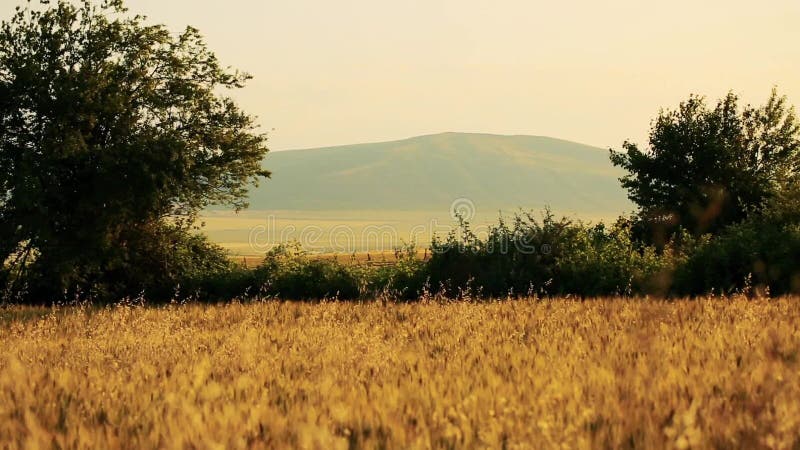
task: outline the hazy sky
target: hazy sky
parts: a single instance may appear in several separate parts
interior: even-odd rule
[[[659,2],[636,0],[608,1],[514,1],[434,0],[414,1],[342,0],[334,1],[289,0],[281,1],[247,0],[205,1],[189,0],[128,0],[129,8],[177,30],[189,24],[199,28],[221,60],[255,76],[246,89],[233,94],[248,111],[258,115],[274,150],[394,139],[443,131],[463,131],[547,135],[605,147],[618,146],[626,138],[644,140],[650,120],[661,106],[673,106],[693,92],[716,98],[732,88],[748,102],[764,102],[774,84],[800,107],[800,1],[686,0]],[[0,0],[0,13],[6,18],[21,0]]]

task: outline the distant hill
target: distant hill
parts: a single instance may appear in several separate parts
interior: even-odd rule
[[[536,209],[549,205],[558,211],[594,216],[612,216],[633,209],[618,181],[621,172],[610,164],[607,150],[567,141],[540,136],[510,136],[464,133],[443,133],[394,141],[311,149],[271,152],[262,164],[274,175],[250,193],[251,210],[336,211],[341,210],[447,211],[456,198],[469,198],[480,212],[511,211],[519,208]]]

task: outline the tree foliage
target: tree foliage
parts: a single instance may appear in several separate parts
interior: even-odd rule
[[[15,15],[0,25],[0,262],[4,261],[10,290],[22,289],[21,280],[32,281],[55,293],[75,287],[107,272],[135,270],[137,262],[154,256],[149,245],[165,236],[172,236],[171,246],[189,235],[169,232],[174,227],[184,230],[192,223],[198,211],[211,204],[227,204],[243,209],[248,185],[269,174],[260,165],[267,151],[265,136],[256,132],[255,119],[242,111],[223,91],[243,87],[249,76],[222,66],[194,27],[175,35],[162,25],[149,25],[145,16],[129,15],[121,0],[107,0],[98,5],[90,1],[40,1],[41,5],[18,7]],[[160,257],[169,259],[171,252],[162,251]]]
[[[611,163],[629,172],[619,180],[628,191],[629,197],[639,208],[639,216],[651,230],[673,230],[680,226],[695,233],[714,232],[729,224],[739,222],[782,191],[797,184],[800,173],[800,127],[793,108],[774,89],[767,103],[760,107],[740,106],[737,96],[731,93],[710,108],[702,97],[692,96],[675,110],[663,110],[652,124],[648,147],[644,149],[629,141],[624,142],[622,152],[611,151]]]

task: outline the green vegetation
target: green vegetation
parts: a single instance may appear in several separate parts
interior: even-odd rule
[[[731,226],[718,237],[698,250],[686,263],[680,267],[676,277],[679,292],[689,294],[702,294],[708,292],[729,292],[749,286],[753,286],[764,293],[779,295],[800,292],[800,270],[798,270],[798,256],[800,256],[800,224],[778,224],[766,223],[759,220]]]
[[[18,8],[14,16],[0,25],[0,258],[4,296],[14,300],[49,302],[62,297],[112,300],[146,291],[160,293],[166,284],[219,264],[222,255],[215,247],[188,233],[198,211],[212,204],[225,204],[242,209],[248,184],[269,173],[259,166],[267,151],[264,136],[255,133],[254,121],[220,91],[242,87],[249,76],[224,68],[206,47],[198,31],[190,27],[176,36],[160,25],[148,25],[142,16],[129,16],[120,0],[105,1],[98,7],[88,0],[77,3],[62,0]]]
[[[629,172],[621,180],[631,199],[639,207],[638,216],[646,238],[662,239],[681,227],[697,235],[708,232],[715,233],[754,214],[758,215],[764,203],[800,182],[800,126],[793,109],[787,106],[787,99],[774,90],[765,105],[757,108],[748,105],[740,109],[736,95],[730,93],[713,108],[709,108],[702,97],[692,96],[675,110],[662,111],[652,125],[649,148],[642,150],[634,143],[624,142],[624,153],[611,152],[611,162]]]
[[[502,220],[484,236],[478,236],[464,219],[459,230],[432,242],[430,260],[422,262],[412,259],[392,276],[392,268],[383,268],[381,273],[365,268],[354,270],[329,261],[323,263],[306,258],[293,259],[287,269],[271,254],[261,271],[282,275],[283,291],[302,298],[300,294],[344,292],[349,299],[357,290],[362,298],[389,294],[398,298],[414,299],[431,295],[457,298],[576,295],[583,296],[620,295],[675,295],[742,292],[785,294],[800,291],[800,208],[800,130],[793,110],[774,92],[764,107],[739,109],[732,93],[710,111],[701,98],[692,97],[675,111],[663,111],[652,127],[650,146],[644,151],[626,141],[626,154],[611,153],[611,161],[630,172],[620,180],[639,207],[638,214],[618,220],[613,226],[586,224],[556,217],[547,210],[540,221],[531,214],[519,214],[509,222]],[[265,286],[274,286],[272,278],[262,276],[252,280]],[[312,278],[319,284],[307,285]]]
[[[423,261],[413,247],[405,249],[396,263],[387,265],[355,264],[317,257],[303,252],[296,246],[281,246],[268,253],[264,263],[253,269],[237,267],[187,282],[185,292],[195,299],[207,301],[251,298],[368,300],[378,298],[390,300],[415,300],[427,298],[467,299],[544,297],[574,295],[582,297],[651,295],[656,296],[702,295],[708,293],[786,294],[799,291],[800,275],[796,261],[800,251],[800,227],[796,224],[768,224],[762,221],[732,226],[719,236],[694,237],[688,233],[675,234],[666,246],[660,249],[637,241],[632,233],[633,221],[622,219],[613,225],[591,225],[555,217],[547,211],[540,220],[530,214],[517,216],[510,224],[503,222],[492,228],[487,238],[477,238],[465,221],[459,230],[433,243],[429,259]]]
[[[546,211],[540,221],[530,214],[517,216],[510,226],[503,222],[492,229],[486,239],[479,239],[470,230],[468,224],[462,224],[461,232],[449,235],[446,240],[434,243],[432,258],[427,269],[433,285],[442,287],[449,292],[456,292],[466,286],[473,292],[478,289],[480,294],[491,296],[577,294],[587,296],[646,293],[663,287],[652,285],[657,275],[669,268],[673,256],[671,251],[658,256],[652,248],[642,247],[631,239],[629,223],[622,221],[609,228],[602,224],[591,226],[564,218],[558,219]]]
[[[123,298],[228,300],[236,298],[341,299],[416,299],[434,296],[464,298],[577,295],[691,295],[748,290],[781,294],[800,291],[800,126],[787,100],[774,93],[763,107],[740,106],[732,93],[709,109],[703,98],[692,96],[675,110],[665,110],[654,120],[647,148],[626,141],[623,153],[611,152],[611,165],[597,148],[543,137],[447,133],[385,143],[283,152],[266,158],[265,136],[256,133],[253,119],[220,91],[242,87],[249,76],[222,67],[194,28],[175,35],[139,16],[130,17],[120,1],[72,3],[62,0],[21,9],[0,27],[0,294],[5,302],[47,303],[80,300],[115,301]],[[541,220],[527,212],[503,219],[483,233],[475,233],[470,210],[456,231],[433,239],[430,258],[421,261],[415,248],[401,249],[403,256],[391,265],[349,264],[311,257],[298,247],[281,246],[269,252],[261,265],[250,269],[233,264],[223,250],[193,229],[200,212],[221,204],[241,210],[250,185],[269,175],[262,163],[277,171],[268,188],[251,192],[256,207],[304,210],[447,210],[456,198],[486,210],[553,204],[560,210],[618,214],[627,207],[622,187],[639,210],[609,226],[558,218],[547,208]]]

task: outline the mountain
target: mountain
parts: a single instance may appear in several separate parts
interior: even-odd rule
[[[342,210],[447,211],[455,199],[468,198],[480,212],[495,214],[497,210],[540,209],[547,205],[558,211],[590,216],[615,216],[632,208],[618,182],[621,172],[609,163],[607,150],[558,139],[535,136],[512,136],[465,133],[442,133],[395,141],[276,152],[269,153],[263,164],[274,176],[250,192],[250,209],[257,210],[335,211]]]

